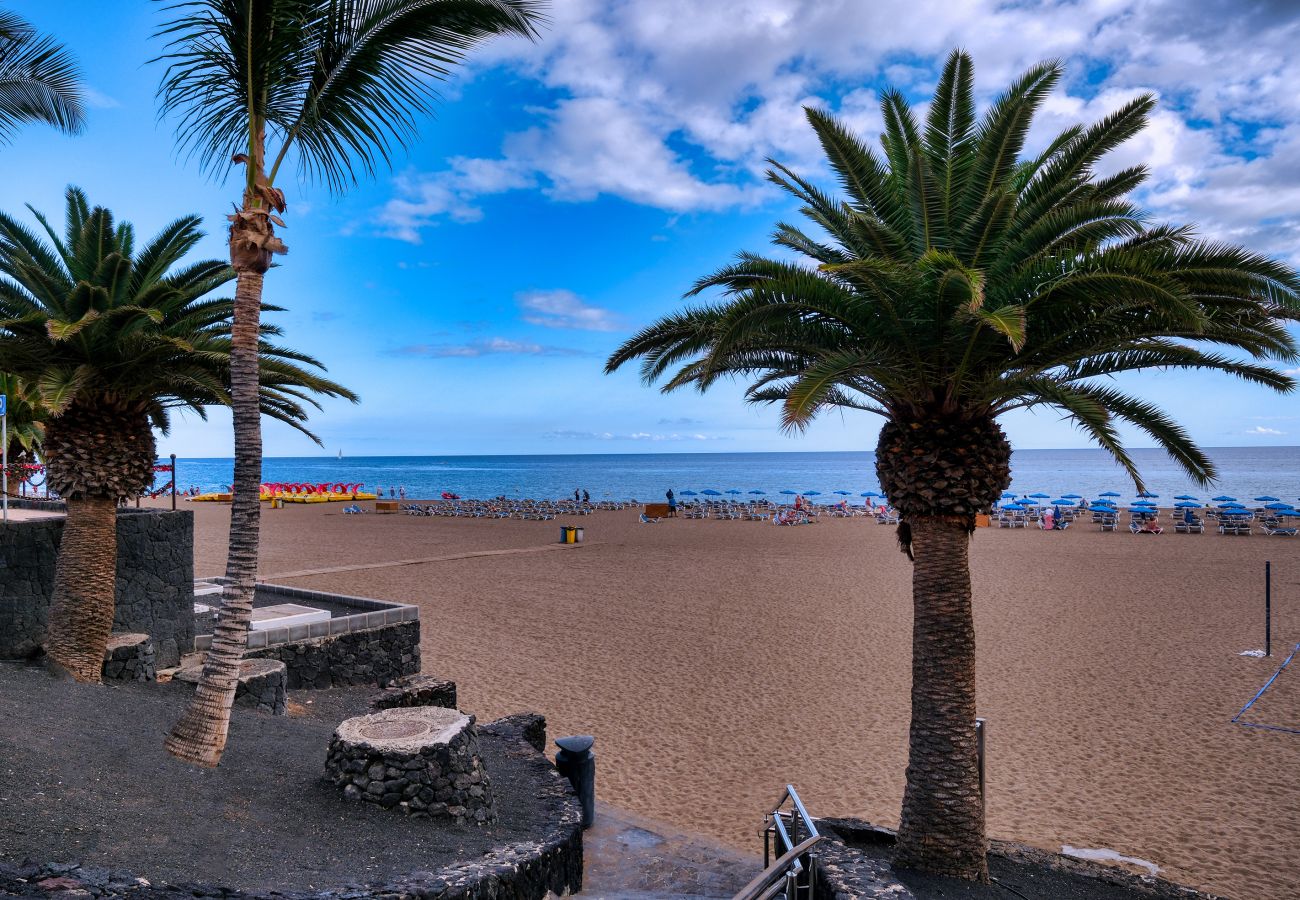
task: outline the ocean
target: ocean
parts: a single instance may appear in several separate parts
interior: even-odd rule
[[[364,490],[404,488],[407,498],[433,498],[447,491],[466,497],[555,498],[572,494],[575,488],[588,491],[593,499],[660,500],[670,487],[679,495],[688,490],[737,491],[747,498],[754,490],[778,497],[781,491],[817,492],[821,501],[839,501],[842,490],[855,499],[863,492],[879,491],[872,452],[746,453],[353,457],[269,457],[264,460],[264,482],[361,483]],[[1132,450],[1148,489],[1166,499],[1183,493],[1205,499],[1224,493],[1247,501],[1267,494],[1289,502],[1300,500],[1300,447],[1208,448],[1220,475],[1211,489],[1192,484],[1163,452],[1153,449]],[[1100,449],[1019,450],[1012,457],[1014,493],[1080,494],[1092,498],[1107,490],[1133,497],[1134,485]],[[178,459],[178,488],[222,489],[232,481],[232,459]],[[159,485],[169,480],[161,473]]]

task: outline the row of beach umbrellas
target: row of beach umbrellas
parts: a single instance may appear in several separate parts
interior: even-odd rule
[[[1056,498],[1047,493],[1035,492],[1018,499],[1016,494],[1009,492],[1003,494],[1001,508],[1010,509],[1044,505],[1041,501],[1048,501],[1048,505],[1073,506],[1084,497],[1076,493],[1065,493]],[[1281,514],[1300,515],[1294,505],[1271,495],[1264,495],[1253,498],[1255,502],[1264,503],[1264,508]],[[685,497],[703,496],[748,495],[760,496],[768,494],[765,490],[755,489],[746,492],[738,489],[723,491],[710,488],[696,492],[692,490],[681,491],[679,495]],[[1114,498],[1122,497],[1121,492],[1105,491],[1098,494],[1099,498],[1088,507],[1092,511],[1114,511],[1116,504]],[[1217,508],[1230,512],[1235,509],[1246,510],[1245,505],[1233,496],[1219,495],[1208,501],[1217,504]],[[1137,494],[1138,499],[1128,505],[1136,509],[1155,509],[1158,505],[1155,501],[1161,495],[1144,491]],[[1197,496],[1182,494],[1174,496],[1174,507],[1180,509],[1200,508],[1206,505]],[[816,490],[798,491],[786,489],[777,492],[782,495],[793,496],[801,494],[808,497],[821,496],[821,492]],[[871,490],[857,495],[863,498],[884,498],[883,494]],[[853,491],[837,490],[830,493],[843,497],[853,496]]]
[[[713,489],[704,489],[700,491],[686,490],[679,492],[678,496],[710,496],[739,495],[747,493],[751,495],[766,495],[767,491],[756,489],[745,492],[738,489],[731,489],[724,492]],[[820,496],[821,492],[815,490],[799,491],[785,489],[778,493],[782,495]],[[871,491],[858,494],[864,498],[882,498],[883,494]],[[848,497],[853,495],[853,491],[837,490],[832,492],[832,494]]]

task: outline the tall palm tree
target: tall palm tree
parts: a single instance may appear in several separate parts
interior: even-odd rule
[[[44,122],[69,133],[78,132],[84,124],[83,93],[75,60],[65,49],[49,37],[40,35],[32,26],[12,11],[0,9],[0,142],[9,142],[23,123]]]
[[[189,409],[203,416],[205,405],[230,404],[233,301],[207,296],[235,276],[223,260],[183,261],[202,236],[197,216],[178,218],[137,251],[131,224],[116,223],[107,208],[91,208],[80,190],[68,189],[66,231],[60,236],[43,216],[33,210],[45,237],[0,212],[0,368],[34,386],[48,416],[42,449],[49,486],[67,501],[67,517],[59,553],[45,648],[51,665],[82,681],[97,682],[113,618],[116,569],[116,506],[120,499],[136,495],[151,483],[156,456],[153,428],[167,432],[171,409]],[[320,364],[301,354],[270,343],[277,331],[264,327],[260,343],[263,377],[258,400],[262,412],[305,431],[305,402],[315,406],[312,394],[355,398],[349,391],[313,372]]]
[[[169,751],[199,765],[215,766],[223,754],[240,662],[246,646],[257,566],[260,514],[261,436],[256,404],[256,336],[263,280],[274,256],[288,251],[274,229],[284,226],[285,198],[276,181],[291,152],[300,176],[340,194],[362,174],[370,177],[417,134],[418,120],[430,112],[437,86],[472,49],[495,36],[515,34],[532,39],[540,23],[543,0],[189,0],[169,7],[176,15],[159,33],[169,42],[161,61],[167,64],[159,93],[163,113],[177,116],[180,145],[199,154],[210,171],[224,172],[230,161],[245,166],[241,204],[230,218],[230,261],[237,274],[233,397],[235,461],[227,576],[230,580],[194,700],[166,740]]]
[[[1142,166],[1098,176],[1094,166],[1110,151],[1142,129],[1155,99],[1140,95],[1094,125],[1067,128],[1037,154],[1021,156],[1034,113],[1063,73],[1055,61],[1032,67],[976,119],[970,58],[958,50],[947,61],[923,127],[899,91],[882,94],[884,130],[879,154],[824,111],[806,111],[844,196],[836,197],[774,161],[768,178],[797,199],[819,234],[780,222],[772,240],[794,259],[741,254],[737,262],[699,280],[689,295],[721,287],[726,299],[664,318],[627,341],[607,362],[608,373],[639,357],[644,381],[707,389],[724,375],[747,379],[750,401],[780,403],[783,427],[800,430],[827,407],[867,410],[885,418],[875,456],[880,485],[901,514],[899,542],[913,563],[914,625],[909,760],[895,863],[965,878],[987,879],[985,826],[976,762],[975,649],[967,546],[976,513],[991,509],[1010,482],[1010,447],[997,419],[1011,409],[1041,407],[1059,409],[1124,467],[1141,489],[1141,475],[1121,442],[1117,423],[1129,422],[1166,450],[1197,483],[1215,476],[1213,463],[1166,413],[1102,380],[1107,375],[1150,369],[1213,369],[1286,393],[1295,382],[1264,360],[1294,361],[1298,348],[1285,323],[1300,318],[1298,274],[1281,263],[1230,245],[1196,240],[1189,228],[1155,224],[1127,197],[1148,175]]]

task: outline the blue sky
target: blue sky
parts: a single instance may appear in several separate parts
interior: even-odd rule
[[[677,307],[690,283],[744,249],[764,251],[771,225],[794,210],[761,182],[762,158],[772,155],[828,183],[800,110],[805,103],[828,106],[869,136],[879,133],[876,90],[893,81],[922,101],[951,46],[970,49],[984,101],[1032,61],[1059,55],[1068,65],[1067,83],[1044,109],[1034,142],[1076,121],[1092,121],[1143,89],[1163,97],[1151,128],[1116,154],[1115,165],[1146,161],[1155,174],[1142,199],[1158,218],[1197,223],[1204,232],[1300,263],[1300,61],[1292,54],[1300,35],[1300,16],[1286,0],[1123,3],[1111,0],[1035,3],[819,0],[554,0],[551,25],[538,45],[512,40],[487,47],[444,91],[445,101],[396,169],[337,198],[312,184],[286,183],[289,256],[267,278],[267,301],[289,308],[275,317],[291,344],[322,358],[333,376],[361,394],[362,404],[331,403],[312,420],[328,451],[355,455],[805,450],[873,448],[879,421],[864,414],[830,415],[799,438],[779,434],[774,410],[746,407],[735,388],[662,396],[628,372],[602,376],[603,357],[634,330]],[[93,94],[88,129],[73,139],[33,126],[5,149],[0,208],[21,212],[23,202],[59,216],[68,182],[149,233],[181,214],[203,214],[210,234],[200,253],[224,257],[224,216],[238,193],[238,178],[216,183],[175,151],[170,124],[156,119],[157,43],[149,37],[164,15],[157,2],[24,1],[8,4],[78,54]],[[1123,386],[1163,404],[1207,447],[1300,443],[1300,402],[1221,377],[1157,373],[1125,377]],[[208,422],[180,419],[158,449],[187,457],[229,454],[228,417],[216,409]],[[1004,420],[1012,442],[1023,449],[1086,446],[1078,432],[1053,413],[1023,413]],[[312,455],[323,451],[285,426],[267,423],[267,455]]]

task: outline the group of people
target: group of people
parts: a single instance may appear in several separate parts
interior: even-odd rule
[[[391,486],[388,489],[388,497],[391,499],[406,499],[404,486],[399,486],[395,487]],[[384,488],[380,486],[375,488],[376,498],[384,498]]]
[[[574,502],[577,503],[590,504],[590,495],[588,491],[575,488],[573,494]]]

